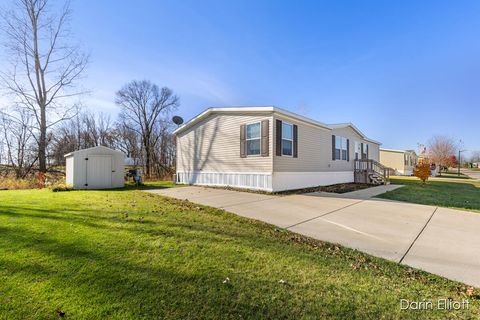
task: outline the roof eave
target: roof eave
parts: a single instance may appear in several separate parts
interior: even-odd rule
[[[286,110],[281,108],[275,107],[274,106],[273,110],[275,113],[296,119],[315,125],[324,129],[331,130],[332,130],[332,128],[326,124],[303,116]]]
[[[271,112],[275,113],[296,119],[318,126],[328,130],[333,130],[328,125],[312,119],[307,118],[298,114],[293,113],[284,109],[272,106],[264,106],[260,107],[239,107],[217,108],[209,108],[204,111],[190,120],[173,131],[174,136],[175,135],[190,127],[194,125],[201,120],[205,118],[211,114],[217,112],[249,112],[258,113]]]
[[[380,145],[382,144],[376,140],[370,139],[361,131],[352,123],[341,123],[339,124],[330,124],[329,126],[333,128],[334,129],[339,129],[349,127],[351,128],[365,140],[365,141]]]
[[[272,112],[274,108],[270,106],[264,107],[211,107],[207,109],[179,127],[173,131],[174,136],[175,135],[197,123],[199,121],[213,113],[218,112]]]
[[[381,145],[378,141],[367,138],[356,126],[351,123],[347,123],[330,125],[320,122],[286,110],[284,109],[272,106],[263,106],[259,107],[212,107],[207,109],[184,124],[173,131],[173,134],[176,135],[194,125],[201,120],[205,118],[211,114],[217,112],[255,112],[261,113],[270,112],[274,113],[295,119],[320,127],[327,130],[332,130],[337,128],[350,127],[355,131],[366,141],[376,144]]]

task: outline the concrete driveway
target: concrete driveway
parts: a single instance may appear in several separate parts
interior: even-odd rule
[[[314,193],[299,195],[277,196],[199,187],[182,187],[147,191],[153,193],[185,200],[200,204],[224,209],[238,215],[262,221],[317,239],[339,244],[396,262],[414,267],[474,286],[480,287],[480,214],[430,206],[406,203],[370,198],[376,192],[368,191],[355,194],[351,197],[326,195],[322,193]]]
[[[469,170],[467,169],[462,169],[462,173],[469,176],[470,178],[475,179],[480,179],[480,171]]]

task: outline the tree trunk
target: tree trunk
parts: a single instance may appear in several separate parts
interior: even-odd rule
[[[150,178],[151,170],[151,153],[149,147],[146,147],[146,156],[145,163],[146,175],[149,179]]]
[[[143,138],[143,143],[145,150],[145,173],[146,177],[150,178],[151,170],[150,171],[151,165],[151,156],[150,142],[149,144],[150,137],[149,133],[144,133]]]
[[[38,146],[39,171],[43,173],[46,173],[47,168],[46,159],[46,112],[45,107],[41,107],[40,114],[40,134]]]

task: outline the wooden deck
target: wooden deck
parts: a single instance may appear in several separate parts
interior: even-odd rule
[[[389,180],[390,174],[392,169],[384,166],[378,162],[372,159],[355,159],[354,162],[354,183],[381,184],[389,184]]]

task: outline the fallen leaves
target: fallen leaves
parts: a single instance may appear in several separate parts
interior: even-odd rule
[[[466,290],[466,294],[469,296],[473,296],[475,293],[475,289],[472,287],[468,287]]]

